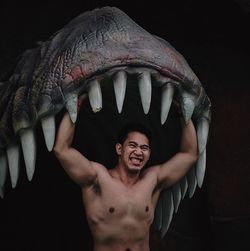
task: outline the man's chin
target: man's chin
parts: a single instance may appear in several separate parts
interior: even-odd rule
[[[129,167],[129,171],[132,173],[137,173],[141,171],[143,167],[144,166],[140,165],[137,166],[134,165]]]

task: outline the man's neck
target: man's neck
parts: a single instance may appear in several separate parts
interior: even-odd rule
[[[112,176],[113,177],[120,180],[123,184],[127,186],[131,186],[135,184],[139,179],[140,175],[140,171],[136,172],[129,172],[122,166],[118,164],[114,169],[110,170],[112,172],[110,172]]]

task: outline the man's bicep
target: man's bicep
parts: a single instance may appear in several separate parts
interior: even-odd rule
[[[162,189],[165,188],[169,187],[173,185],[181,179],[187,173],[191,166],[195,163],[196,159],[191,155],[188,153],[183,152],[179,152],[166,162],[162,164],[157,167],[157,177],[159,185]]]
[[[93,183],[96,178],[97,175],[96,168],[97,163],[93,162],[89,160],[78,151],[73,148],[69,148],[71,149],[68,149],[64,152],[60,153],[60,156],[57,156],[59,161],[66,172],[70,177],[75,182],[80,185],[88,185],[92,183]]]

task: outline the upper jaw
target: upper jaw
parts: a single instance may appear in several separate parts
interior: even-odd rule
[[[187,122],[192,117],[196,120],[200,154],[204,152],[206,146],[210,119],[210,102],[198,79],[188,65],[184,58],[167,42],[148,33],[132,21],[126,14],[115,8],[103,8],[94,12],[81,15],[67,25],[38,48],[25,52],[16,69],[6,85],[1,87],[0,93],[4,106],[1,118],[0,145],[1,152],[0,161],[2,166],[10,165],[12,186],[16,185],[18,175],[19,143],[22,147],[29,180],[32,179],[35,167],[36,155],[36,143],[34,133],[34,127],[41,122],[46,144],[49,151],[53,148],[55,136],[55,116],[64,106],[68,111],[74,123],[77,118],[77,100],[79,95],[88,95],[93,112],[99,111],[102,107],[101,82],[108,78],[114,83],[114,87],[118,112],[122,113],[127,81],[127,77],[132,76],[136,78],[144,112],[149,113],[151,102],[152,83],[158,86],[161,90],[161,124],[166,121],[170,107],[174,98],[179,102],[182,114]],[[106,25],[100,28],[98,35],[95,20],[104,20],[100,17],[105,17]],[[86,44],[83,38],[88,38]],[[112,33],[115,28],[116,33]]]
[[[41,116],[48,111],[60,109],[61,103],[65,101],[65,97],[75,92],[84,87],[85,83],[89,80],[118,67],[128,66],[131,67],[144,67],[157,70],[162,75],[182,84],[187,89],[199,95],[201,88],[199,80],[190,68],[185,59],[168,43],[162,39],[152,35],[143,29],[138,25],[124,13],[116,8],[108,7],[85,13],[74,20],[57,33],[48,41],[43,43],[40,50],[42,56],[40,62],[35,70],[36,78],[36,82],[44,81],[48,81],[48,85],[55,85],[55,89],[45,88],[41,94],[38,104],[38,115]],[[51,102],[45,98],[52,95],[57,96],[58,103]]]
[[[128,76],[134,78],[138,84],[139,93],[144,112],[147,114],[150,110],[152,86],[160,87],[161,93],[161,121],[162,125],[166,121],[174,96],[179,100],[183,115],[188,120],[191,118],[197,109],[202,113],[201,119],[197,120],[197,129],[199,146],[201,154],[204,150],[207,142],[209,117],[203,107],[198,104],[203,100],[204,96],[197,97],[187,92],[181,92],[181,87],[180,83],[176,82],[172,79],[164,76],[154,69],[142,67],[129,67],[125,66],[123,67],[114,68],[104,74],[87,79],[83,89],[78,89],[77,92],[75,90],[65,95],[65,102],[61,104],[62,108],[64,105],[68,111],[73,122],[75,122],[77,118],[77,102],[79,94],[88,96],[92,110],[95,112],[102,110],[102,99],[101,84],[103,80],[103,84],[108,79],[113,82],[118,112],[122,112],[125,95]],[[34,175],[36,156],[36,143],[33,128],[21,122],[16,129],[16,132],[20,137],[21,144],[23,151],[28,177],[30,181]],[[50,152],[53,148],[56,133],[55,118],[53,113],[41,114],[40,119],[45,139],[46,145]],[[16,163],[18,163],[17,159],[19,159],[19,144],[12,144],[7,147],[7,157],[10,170],[17,170]],[[15,171],[11,171],[12,186],[15,187],[17,182],[18,175]],[[188,105],[193,103],[193,107]]]
[[[180,84],[181,88],[190,92],[197,96],[202,96],[202,88],[198,79],[185,60],[170,44],[163,40],[150,34],[139,26],[124,13],[116,8],[106,7],[85,13],[72,21],[38,48],[25,52],[14,73],[10,80],[13,85],[17,86],[18,93],[17,98],[12,99],[13,104],[7,107],[14,106],[13,115],[13,129],[16,134],[22,129],[34,126],[39,120],[43,120],[47,115],[54,114],[61,110],[65,106],[70,111],[72,120],[76,121],[76,114],[75,103],[79,93],[88,92],[90,85],[98,86],[99,77],[103,75],[120,71],[119,68],[126,68],[124,72],[129,73],[135,68],[146,68],[151,71],[154,70],[157,74],[150,72],[151,76],[156,74],[162,78],[161,83],[168,83],[168,82]],[[148,97],[146,97],[143,106],[146,114],[148,111],[150,102]],[[141,76],[143,81],[149,79],[145,70]],[[118,74],[115,81],[121,83],[122,74]],[[33,98],[27,100],[27,92]],[[97,108],[95,104],[93,110],[98,111],[100,103]],[[16,100],[25,100],[25,102],[16,103]],[[6,130],[2,135],[7,135],[9,134]],[[120,101],[119,113],[122,109]],[[18,81],[14,77],[18,75]],[[100,91],[94,92],[99,95]],[[32,83],[28,82],[32,79]]]

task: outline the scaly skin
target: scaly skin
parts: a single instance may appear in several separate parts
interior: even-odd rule
[[[83,81],[93,76],[117,66],[128,65],[147,66],[158,70],[161,74],[170,78],[180,84],[182,88],[195,95],[200,100],[196,104],[195,115],[210,108],[210,103],[198,79],[182,56],[167,42],[150,34],[136,24],[125,14],[117,8],[104,7],[104,8],[85,13],[77,17],[55,34],[47,41],[42,43],[40,47],[25,52],[9,80],[0,88],[0,146],[2,150],[12,142],[20,129],[32,126],[45,114],[56,113],[65,105],[65,97],[73,92],[85,89]]]

